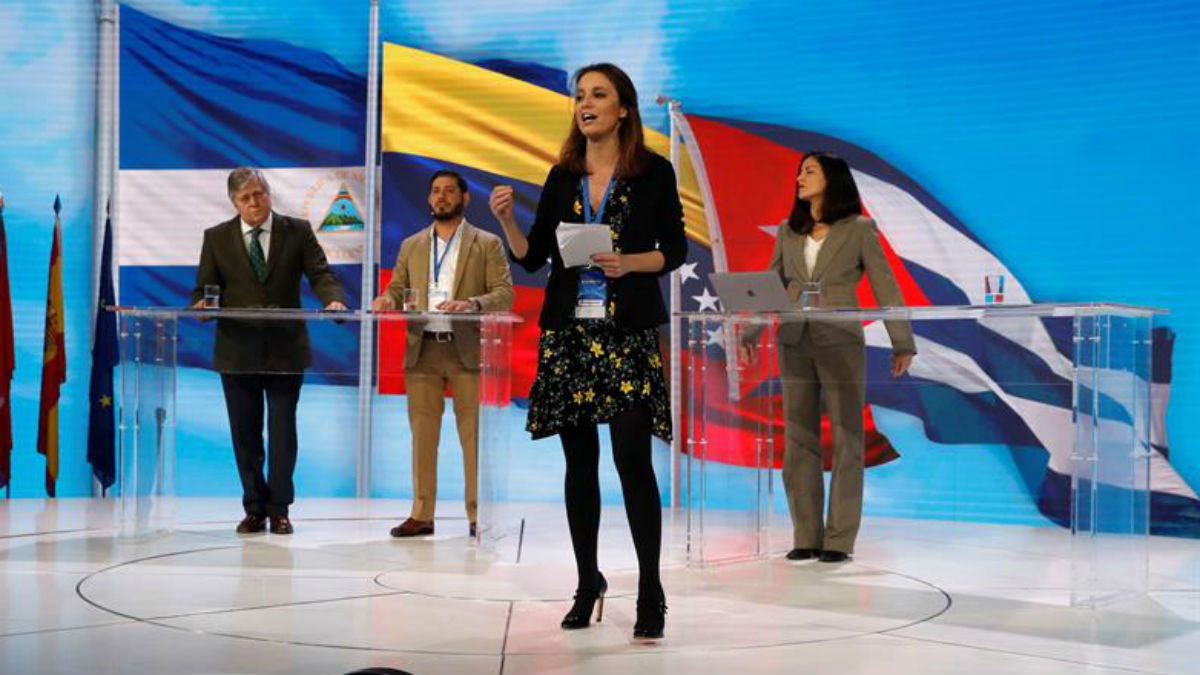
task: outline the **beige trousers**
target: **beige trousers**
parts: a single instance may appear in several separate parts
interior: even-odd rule
[[[406,371],[406,388],[408,399],[408,415],[413,438],[412,467],[414,497],[411,518],[428,522],[434,518],[437,489],[437,454],[445,402],[445,385],[450,384],[457,429],[462,446],[465,486],[464,495],[466,510],[470,522],[476,522],[477,514],[479,387],[479,372],[464,368],[452,341],[441,343],[425,338],[417,363]]]
[[[828,550],[852,553],[861,521],[863,496],[864,458],[865,352],[862,345],[815,346],[805,335],[798,344],[781,344],[779,355],[785,420],[785,452],[782,475],[794,528],[794,547]],[[832,429],[833,453],[828,514],[826,518],[822,456],[820,445],[820,423],[822,406],[828,414]]]

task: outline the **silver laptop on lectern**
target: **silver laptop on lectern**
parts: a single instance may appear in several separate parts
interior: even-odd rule
[[[794,308],[777,272],[737,272],[735,273],[710,273],[709,277],[726,313],[745,312],[758,313],[765,312],[786,312]]]

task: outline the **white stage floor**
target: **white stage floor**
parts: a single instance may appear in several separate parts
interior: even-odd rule
[[[677,522],[665,523],[664,578],[669,607],[665,640],[650,645],[631,641],[637,569],[621,508],[606,508],[601,537],[601,566],[611,585],[603,623],[575,632],[558,629],[576,581],[561,504],[524,504],[524,534],[485,554],[471,545],[463,516],[439,517],[436,536],[392,541],[387,532],[408,509],[402,501],[303,500],[293,507],[294,536],[237,536],[232,530],[241,514],[237,499],[178,501],[176,533],[140,542],[113,537],[112,503],[95,500],[14,500],[0,504],[0,673],[342,673],[372,665],[419,673],[992,673],[1200,673],[1200,541],[1152,538],[1150,597],[1093,610],[1067,607],[1066,533],[1052,528],[924,521],[867,519],[854,561],[845,564],[791,563],[781,557],[695,569],[684,567],[683,532]]]

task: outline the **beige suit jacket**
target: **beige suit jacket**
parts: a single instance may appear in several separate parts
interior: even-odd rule
[[[475,227],[464,219],[460,225],[463,229],[453,285],[452,300],[477,300],[483,312],[502,312],[512,310],[514,294],[510,267],[499,237]],[[418,310],[427,311],[430,268],[429,262],[432,243],[432,227],[427,227],[403,241],[398,253],[391,280],[385,290],[396,308],[402,305],[401,289],[408,288],[415,289]],[[479,323],[458,321],[453,323],[454,344],[465,369],[479,369]],[[405,368],[415,367],[421,351],[424,322],[413,321],[408,324],[405,360]]]
[[[821,283],[822,305],[828,308],[859,307],[856,288],[865,273],[878,305],[884,307],[904,305],[902,294],[887,262],[874,221],[860,216],[850,216],[832,224],[821,247],[811,276],[808,272],[804,253],[809,237],[795,232],[786,224],[780,226],[769,268],[779,274],[793,303],[799,307],[804,282],[815,281]],[[859,322],[806,320],[802,318],[782,325],[779,330],[779,341],[798,343],[806,334],[815,345],[864,344],[863,328]],[[886,326],[895,354],[916,353],[911,324],[907,321],[886,321]]]

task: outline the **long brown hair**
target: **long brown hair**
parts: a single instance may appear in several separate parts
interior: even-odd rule
[[[591,72],[597,72],[606,77],[615,89],[619,104],[626,108],[627,115],[619,124],[617,131],[619,147],[618,161],[614,173],[616,177],[627,178],[638,175],[646,164],[648,153],[645,143],[642,123],[638,106],[637,93],[632,80],[622,69],[612,63],[597,63],[584,66],[576,71],[571,80],[573,92],[582,76]],[[569,133],[560,151],[559,163],[574,174],[583,175],[587,173],[586,160],[586,138],[580,130],[573,114]]]

